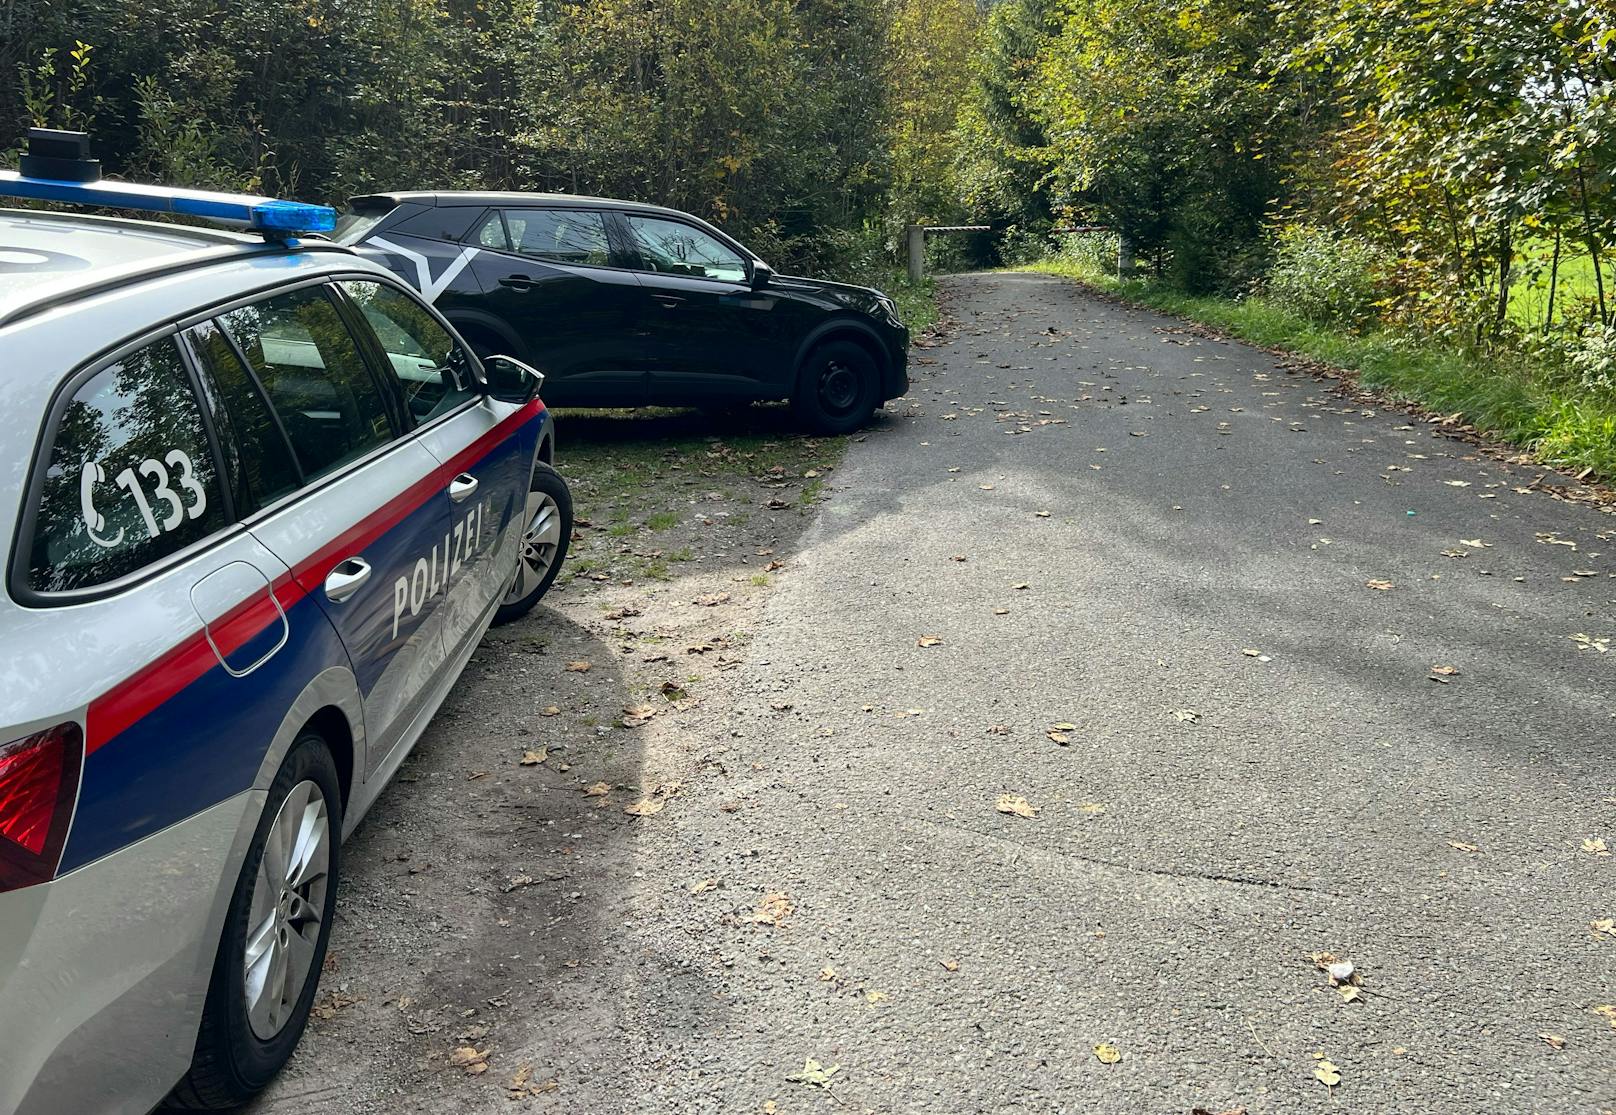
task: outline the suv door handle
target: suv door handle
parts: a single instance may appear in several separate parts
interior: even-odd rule
[[[351,596],[369,580],[372,570],[371,565],[360,557],[350,557],[337,564],[328,575],[324,583],[324,590],[328,599],[333,602],[342,602]]]
[[[518,290],[530,290],[536,285],[538,281],[527,275],[515,274],[498,279],[500,285]]]
[[[452,501],[457,503],[462,502],[470,497],[476,492],[479,483],[476,477],[468,473],[462,473],[455,477],[451,482],[448,488],[448,494]]]
[[[687,300],[677,295],[657,293],[652,295],[652,298],[666,308],[671,309],[676,308]]]

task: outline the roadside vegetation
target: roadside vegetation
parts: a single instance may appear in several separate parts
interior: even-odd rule
[[[1073,7],[1044,0],[1008,0],[989,17],[977,94],[960,118],[978,205],[1016,228],[1003,239],[1009,261],[1057,271],[1266,345],[1288,348],[1359,372],[1362,383],[1464,420],[1559,463],[1616,477],[1616,49],[1616,19],[1608,5],[1582,0],[1517,0],[1489,5],[1457,0],[1350,0],[1327,6],[1280,0],[1257,6],[1217,0],[1097,0]],[[1118,248],[1138,269],[1120,277]],[[1062,234],[1076,225],[1105,231]]]

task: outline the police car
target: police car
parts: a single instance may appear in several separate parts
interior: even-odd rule
[[[34,132],[20,173],[0,172],[0,195],[49,203],[166,211],[245,230],[238,232],[40,210],[0,208],[0,538],[7,561],[0,634],[0,1113],[143,1113],[162,1101],[193,1108],[233,1107],[264,1086],[292,1053],[315,996],[334,912],[342,844],[413,746],[490,624],[527,613],[556,576],[572,529],[568,489],[552,468],[553,430],[530,368],[498,356],[479,361],[435,312],[382,268],[309,234],[333,227],[332,210],[276,200],[99,182],[81,134]]]

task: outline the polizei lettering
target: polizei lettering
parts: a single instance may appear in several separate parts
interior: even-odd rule
[[[444,535],[442,546],[434,544],[429,555],[418,558],[410,572],[395,581],[392,635],[397,638],[401,620],[406,613],[411,617],[418,615],[423,607],[440,592],[444,591],[466,561],[481,549],[484,543],[484,520],[489,502],[485,500],[476,505]]]

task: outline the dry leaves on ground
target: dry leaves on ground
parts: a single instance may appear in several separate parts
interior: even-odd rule
[[[1550,1032],[1541,1032],[1537,1036],[1555,1050],[1560,1050],[1564,1048],[1566,1044],[1566,1040],[1563,1036]]]
[[[1584,838],[1581,843],[1581,850],[1585,853],[1599,857],[1607,857],[1611,855],[1605,841],[1601,838]]]
[[[917,640],[917,646],[924,648],[936,646],[944,644],[941,635],[927,635],[921,635]]]
[[[1447,842],[1449,847],[1462,852],[1471,853],[1477,852],[1480,850],[1478,845],[1466,842],[1451,840]]]
[[[806,1058],[803,1070],[786,1075],[789,1082],[801,1083],[820,1088],[829,1088],[832,1078],[841,1071],[840,1063],[825,1067],[815,1058]]]
[[[1019,795],[1000,794],[995,801],[995,807],[998,812],[1005,814],[1011,814],[1030,819],[1035,817],[1039,810],[1028,802],[1026,798]]]
[[[1391,590],[1394,586],[1393,581],[1385,580],[1373,579],[1365,582],[1366,587],[1378,591],[1386,591]]]
[[[1118,1047],[1109,1043],[1101,1043],[1094,1046],[1094,1054],[1099,1061],[1106,1064],[1114,1064],[1121,1060],[1122,1055]]]
[[[666,802],[659,798],[643,798],[624,806],[623,812],[630,816],[643,818],[653,816],[664,808]]]
[[[487,1049],[479,1050],[470,1045],[457,1047],[450,1053],[449,1062],[452,1067],[460,1068],[468,1075],[479,1075],[487,1070],[491,1050]]]
[[[586,673],[592,669],[592,662],[585,660],[579,660],[567,663],[565,668],[567,672]]]
[[[525,750],[519,761],[519,765],[526,766],[533,766],[541,764],[546,760],[547,752],[542,750],[538,751],[529,749]]]
[[[1315,1065],[1314,1075],[1317,1080],[1332,1090],[1341,1083],[1341,1074],[1339,1068],[1327,1059],[1322,1059]]]
[[[753,912],[752,923],[756,925],[767,925],[778,928],[784,927],[786,918],[794,912],[794,907],[787,894],[780,892],[769,892],[762,897]]]
[[[956,959],[947,959],[939,962],[945,971],[952,973],[960,971],[960,962]]]
[[[1174,710],[1173,715],[1177,721],[1184,723],[1197,723],[1200,719],[1200,715],[1197,711],[1188,709]]]
[[[555,1078],[536,1082],[531,1079],[533,1071],[532,1066],[524,1063],[517,1070],[506,1087],[507,1096],[511,1099],[521,1099],[545,1094],[557,1090],[560,1084]]]

